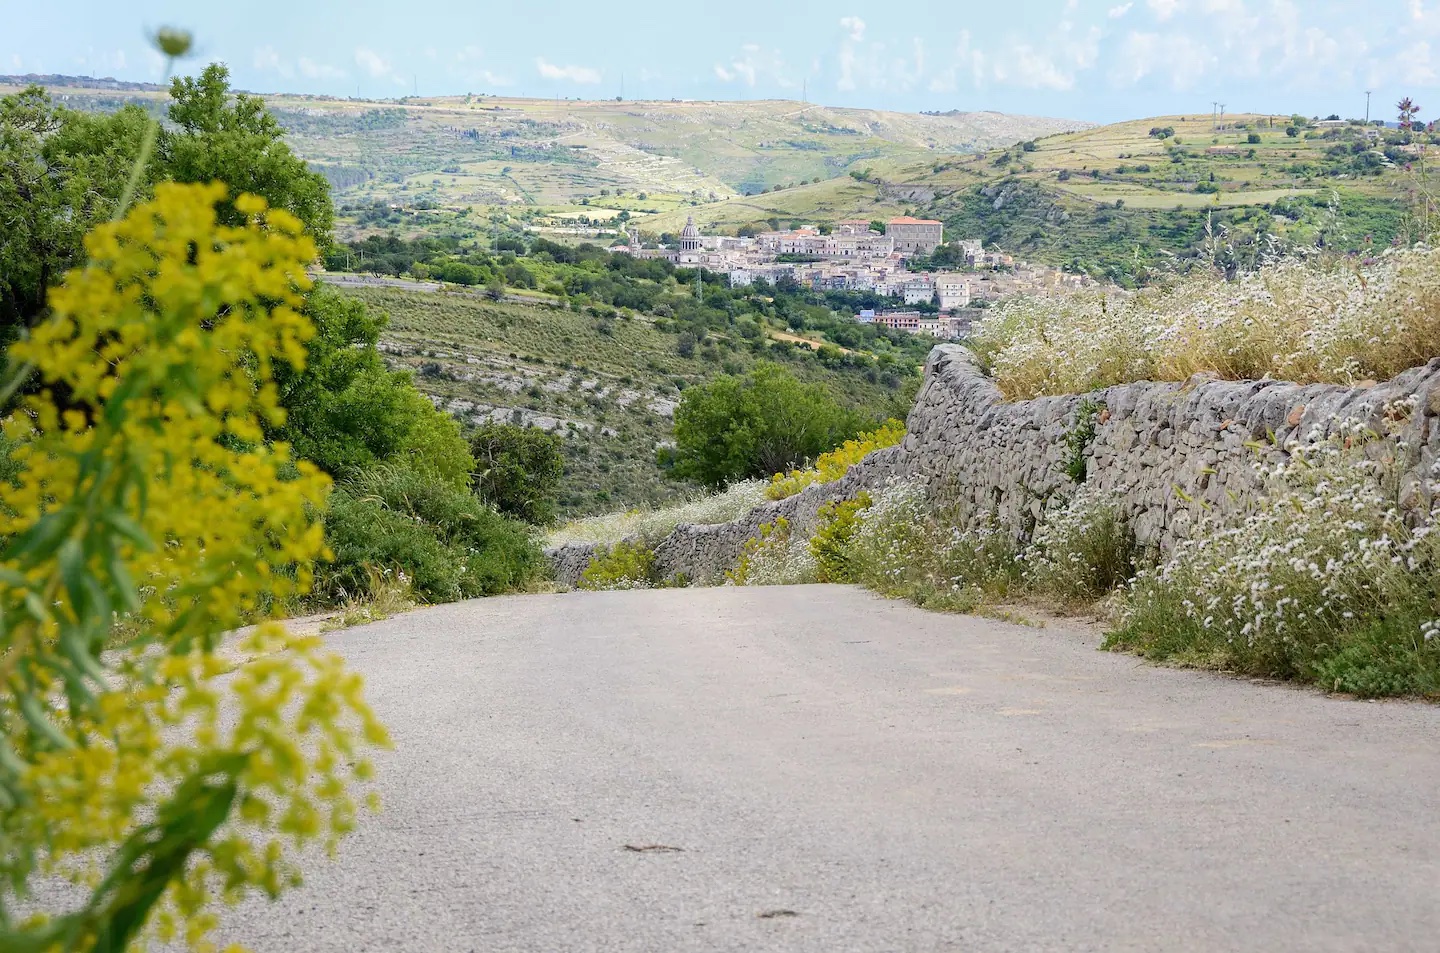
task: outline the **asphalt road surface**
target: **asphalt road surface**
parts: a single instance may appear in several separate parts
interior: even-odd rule
[[[310,864],[306,886],[276,904],[249,903],[229,915],[223,935],[262,953],[397,951],[658,951],[1426,951],[1440,950],[1440,708],[1413,703],[1363,703],[1292,688],[1158,667],[1097,649],[1093,634],[933,614],[841,587],[706,589],[503,598],[431,608],[331,637],[367,679],[369,695],[398,745],[379,760],[384,812],[366,818],[335,861]]]

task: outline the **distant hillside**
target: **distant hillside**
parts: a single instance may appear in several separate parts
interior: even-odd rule
[[[1273,241],[1357,248],[1385,244],[1403,230],[1408,194],[1418,186],[1410,166],[1417,144],[1405,145],[1399,132],[1355,123],[1318,124],[1285,116],[1229,115],[1218,125],[1208,115],[1159,117],[1058,134],[978,155],[930,159],[924,162],[877,160],[862,181],[849,176],[725,201],[693,210],[698,223],[721,230],[772,220],[830,221],[842,218],[880,218],[899,213],[925,214],[946,220],[950,237],[978,237],[1022,256],[1129,283],[1178,257],[1195,255],[1206,243],[1222,264],[1245,264]],[[646,225],[663,231],[681,224],[688,209],[655,218]]]
[[[355,208],[394,204],[408,208],[493,209],[529,221],[557,215],[604,221],[622,212],[640,218],[810,180],[830,180],[877,163],[908,163],[980,151],[1088,125],[1075,121],[984,112],[928,115],[827,107],[798,102],[580,101],[463,96],[373,101],[266,93],[267,105],[286,128],[291,146],[330,178],[338,206]],[[165,95],[158,87],[73,77],[0,77],[0,94],[34,81],[50,87],[72,107],[110,110],[133,100],[154,109]],[[350,221],[364,225],[354,211]]]

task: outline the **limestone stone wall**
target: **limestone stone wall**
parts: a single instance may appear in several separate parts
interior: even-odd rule
[[[1122,494],[1139,544],[1166,550],[1185,537],[1206,512],[1228,513],[1248,505],[1260,490],[1254,463],[1279,461],[1288,442],[1321,440],[1344,420],[1357,420],[1380,432],[1386,410],[1411,397],[1413,409],[1396,436],[1406,447],[1401,506],[1417,508],[1431,505],[1428,479],[1440,446],[1440,358],[1383,383],[1364,386],[1300,385],[1274,381],[1230,382],[1196,378],[1184,384],[1150,382],[1120,385],[1090,394],[1007,402],[963,346],[941,345],[932,350],[903,444],[871,455],[838,482],[810,487],[791,499],[766,504],[738,521],[712,526],[682,525],[655,546],[657,565],[666,577],[680,572],[698,585],[719,581],[762,525],[782,516],[808,531],[820,506],[867,489],[875,492],[894,476],[926,482],[936,494],[997,515],[1004,525],[1021,527],[1040,514],[1048,499],[1075,487],[1067,473],[1067,435],[1074,430],[1084,401],[1097,405],[1096,434],[1085,450],[1087,482]],[[593,555],[593,548],[572,545],[551,552],[557,582],[572,586]],[[1372,453],[1394,454],[1394,442],[1376,442]]]
[[[1101,406],[1096,434],[1087,451],[1087,482],[1122,493],[1139,544],[1167,550],[1186,535],[1206,512],[1225,514],[1251,503],[1260,489],[1254,463],[1279,461],[1288,442],[1321,440],[1345,419],[1359,421],[1380,432],[1385,409],[1406,398],[1416,398],[1413,414],[1399,435],[1413,450],[1401,500],[1408,506],[1429,505],[1426,474],[1440,448],[1440,358],[1389,381],[1369,386],[1301,385],[1272,381],[1234,382],[1195,378],[1184,384],[1147,382],[1115,386],[1092,394],[1007,402],[962,346],[942,345],[927,360],[926,379],[909,419],[902,470],[931,484],[934,490],[993,512],[1010,526],[1040,512],[1047,495],[1073,486],[1065,471],[1067,433],[1074,429],[1081,402],[1091,400]],[[1393,446],[1377,442],[1372,452],[1393,453]]]

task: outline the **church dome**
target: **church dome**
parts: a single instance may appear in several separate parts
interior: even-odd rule
[[[698,253],[702,246],[702,237],[698,227],[694,224],[693,215],[687,218],[687,224],[680,235],[680,248],[682,253]]]

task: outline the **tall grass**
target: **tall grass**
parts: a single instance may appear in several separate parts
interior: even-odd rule
[[[1199,372],[1227,379],[1273,378],[1303,383],[1383,380],[1440,354],[1440,249],[1418,248],[1384,252],[1373,258],[1284,260],[1228,282],[1217,274],[1197,274],[1136,293],[1089,291],[1056,298],[1013,297],[991,311],[977,326],[972,345],[1008,399],[1086,392],[1116,384],[1144,380],[1182,381]]]
[[[625,539],[638,538],[653,544],[666,536],[680,523],[711,524],[728,522],[747,514],[766,501],[767,481],[749,480],[733,484],[720,493],[698,496],[682,504],[656,509],[634,509],[626,512],[586,518],[574,521],[552,532],[547,539],[547,546],[559,546],[576,543],[611,547]]]

